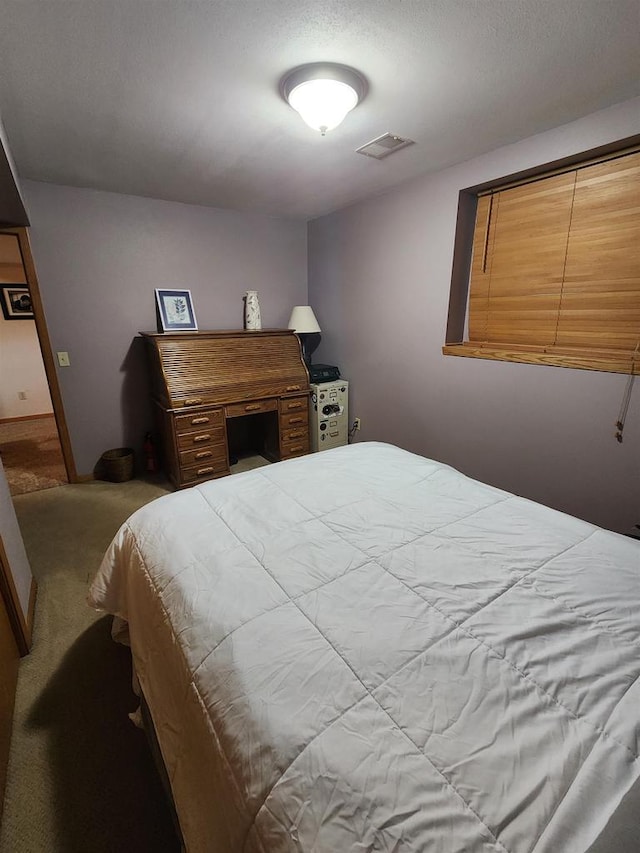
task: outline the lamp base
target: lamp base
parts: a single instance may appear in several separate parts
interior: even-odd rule
[[[303,359],[308,368],[311,364],[311,357],[319,345],[321,338],[321,334],[317,332],[309,333],[297,332],[299,339],[300,337]]]

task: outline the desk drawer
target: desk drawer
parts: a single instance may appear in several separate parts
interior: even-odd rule
[[[297,438],[290,441],[283,441],[281,444],[281,451],[280,456],[282,460],[309,453],[310,446],[309,443],[309,437],[307,433],[304,438]]]
[[[279,410],[281,415],[285,415],[295,413],[300,413],[305,412],[308,416],[309,394],[280,399],[279,404]]]
[[[279,420],[281,433],[283,433],[291,429],[306,429],[309,419],[308,407],[306,405],[305,408],[300,410],[295,410],[291,413],[281,414]]]
[[[227,461],[227,454],[226,445],[222,444],[217,444],[179,452],[179,463],[181,468],[196,466],[202,467],[223,462],[226,467]]]
[[[198,448],[215,444],[224,444],[226,440],[224,425],[195,431],[182,433],[177,435],[177,443],[180,451]]]
[[[217,409],[206,410],[186,415],[175,416],[175,421],[176,431],[178,434],[195,430],[202,431],[208,431],[211,427],[223,425],[223,412],[221,408]]]
[[[257,400],[231,404],[225,406],[225,413],[227,418],[272,411],[276,411],[278,406],[276,399],[268,399],[264,400]]]
[[[292,429],[282,433],[280,437],[280,459],[289,459],[293,456],[302,456],[309,451],[309,431],[306,426],[302,429]]]
[[[182,484],[189,484],[202,481],[229,473],[226,458],[209,461],[205,460],[203,464],[191,467],[181,468],[180,475]]]
[[[280,438],[282,445],[308,440],[309,434],[308,426],[304,425],[303,427],[295,427],[287,429],[281,429]]]

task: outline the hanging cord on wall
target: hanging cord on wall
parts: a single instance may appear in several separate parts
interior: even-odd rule
[[[615,438],[621,444],[623,440],[623,432],[631,397],[632,390],[635,378],[634,371],[635,362],[634,360],[640,349],[640,339],[635,348],[632,358],[631,367],[623,395],[621,406],[616,426]]]

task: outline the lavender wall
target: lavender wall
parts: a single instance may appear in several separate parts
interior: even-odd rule
[[[4,469],[0,459],[0,538],[6,553],[9,569],[11,573],[18,600],[26,623],[29,624],[29,602],[32,580],[31,569],[22,538]]]
[[[31,222],[30,237],[53,351],[69,351],[71,367],[57,369],[78,474],[90,474],[104,449],[127,445],[139,449],[145,431],[153,426],[145,362],[138,331],[156,330],[154,288],[190,288],[200,330],[242,328],[243,296],[247,289],[258,289],[264,327],[285,327],[292,306],[307,299],[307,263],[306,224],[299,222],[28,181],[21,182]]]
[[[0,116],[0,224],[8,226],[24,226],[29,224],[22,196],[16,168],[10,149],[4,126]]]
[[[385,440],[453,465],[469,475],[621,532],[629,532],[640,519],[640,379],[633,394],[623,444],[616,443],[613,432],[627,378],[621,375],[443,356],[458,196],[461,189],[640,133],[640,99],[636,99],[408,184],[389,193],[309,223],[309,298],[324,332],[316,361],[338,364],[351,385],[351,417],[362,417],[361,439]]]
[[[26,417],[53,412],[51,398],[34,320],[7,321],[0,314],[0,420]],[[26,400],[18,397],[23,391],[26,395]]]
[[[31,570],[22,539],[4,470],[0,459],[0,535],[8,560],[8,568],[11,573],[14,586],[26,622],[28,622],[28,609],[32,578]],[[18,225],[28,224],[23,206],[13,161],[5,136],[2,124],[0,119],[0,222]],[[6,358],[6,351],[1,355]]]

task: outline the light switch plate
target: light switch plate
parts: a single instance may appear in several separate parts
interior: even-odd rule
[[[68,352],[59,351],[57,354],[58,362],[60,367],[70,366],[70,361]]]

